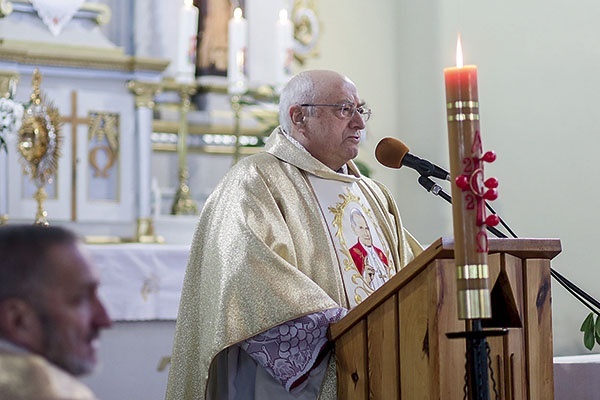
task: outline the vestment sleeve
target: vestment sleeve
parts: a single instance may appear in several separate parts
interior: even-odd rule
[[[327,330],[330,323],[337,322],[346,315],[347,310],[343,308],[333,308],[300,317],[283,323],[244,341],[239,344],[248,354],[274,378],[278,381],[289,391],[310,372],[319,358],[320,354],[327,344]]]

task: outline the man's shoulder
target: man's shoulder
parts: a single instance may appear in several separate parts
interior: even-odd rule
[[[288,175],[290,168],[297,170],[297,168],[287,163],[271,153],[265,151],[261,151],[247,157],[243,158],[234,165],[228,172],[225,179],[241,180],[246,181],[251,181],[257,178],[263,178],[279,174],[279,173]]]
[[[90,389],[74,377],[39,356],[31,354],[22,354],[0,351],[0,399],[27,400],[97,400]]]

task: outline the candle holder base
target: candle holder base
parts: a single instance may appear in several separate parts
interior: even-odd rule
[[[163,244],[165,241],[163,237],[155,235],[153,222],[152,218],[138,218],[137,223],[136,232],[134,241],[140,243],[148,243]]]
[[[171,215],[198,215],[198,207],[195,201],[191,196],[189,187],[186,183],[181,183],[175,195],[173,204],[171,210]]]

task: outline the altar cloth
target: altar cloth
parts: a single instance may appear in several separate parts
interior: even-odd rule
[[[84,245],[99,271],[101,283],[99,289],[99,295],[106,307],[109,314],[114,321],[176,320],[183,280],[189,254],[189,245],[133,244],[113,244],[111,245]]]

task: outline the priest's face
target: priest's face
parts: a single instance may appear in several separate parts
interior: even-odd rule
[[[111,325],[110,319],[97,294],[98,280],[96,272],[76,244],[55,247],[50,253],[50,263],[49,268],[53,268],[39,298],[39,303],[36,308],[39,321],[39,337],[37,349],[33,349],[53,363],[74,375],[82,375],[92,371],[97,361],[96,355],[100,330]]]
[[[315,79],[319,91],[314,104],[321,104],[321,106],[307,107],[303,135],[305,140],[302,144],[313,156],[327,166],[336,171],[349,161],[357,156],[361,137],[361,132],[365,127],[365,123],[358,111],[349,117],[346,109],[362,105],[355,86],[350,80],[337,75],[326,75]],[[330,106],[346,104],[345,110],[343,106]]]

